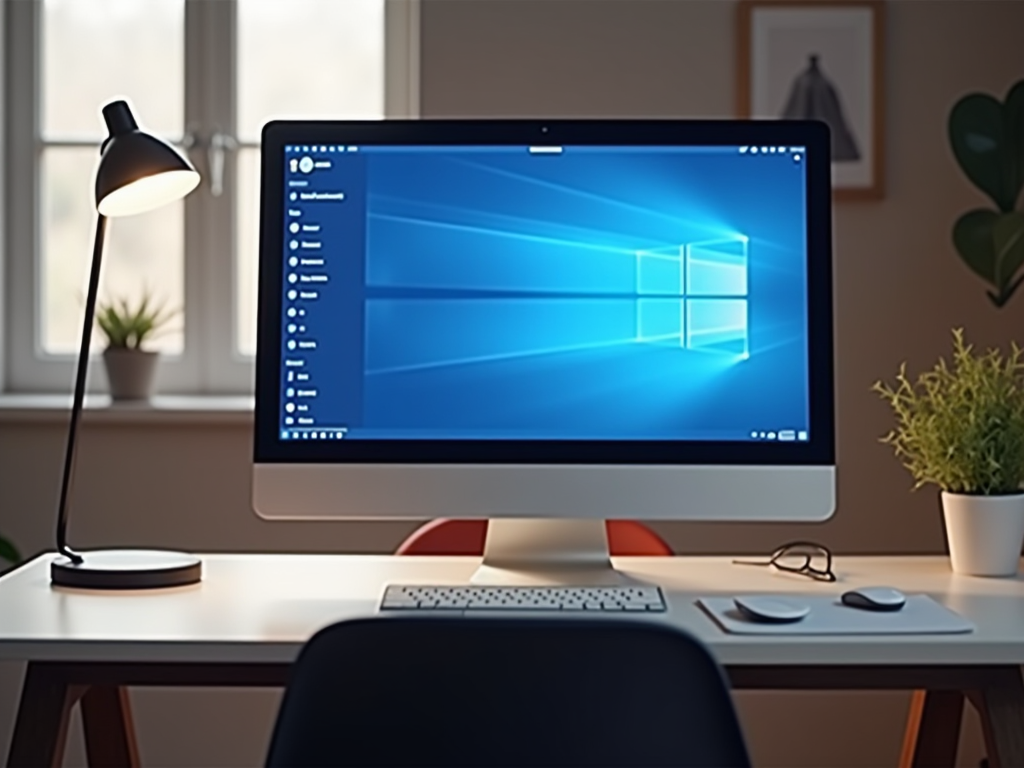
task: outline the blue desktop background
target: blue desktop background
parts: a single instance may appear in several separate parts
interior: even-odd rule
[[[760,430],[808,430],[805,167],[789,154],[750,156],[729,148],[687,149],[566,148],[561,154],[532,154],[520,149],[365,152],[360,159],[365,188],[364,285],[348,299],[363,302],[363,343],[358,408],[344,409],[348,438],[694,440],[748,440]],[[685,243],[742,243],[744,284],[706,318],[694,314],[693,334],[712,331],[687,349],[685,328],[687,308],[677,260]],[[718,315],[731,317],[732,330],[715,336]]]

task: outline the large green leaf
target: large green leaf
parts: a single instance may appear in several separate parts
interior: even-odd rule
[[[1003,294],[1024,262],[1024,212],[1011,212],[1000,215],[993,225],[992,230],[996,267],[996,277],[995,284]]]
[[[959,164],[970,180],[992,199],[1001,212],[1007,212],[1013,209],[1020,187],[1015,153],[1012,149],[1006,135],[1006,122],[1003,105],[989,94],[971,94],[957,102],[950,114],[948,127],[952,148]]]
[[[997,264],[993,231],[994,224],[1000,215],[996,212],[988,209],[975,209],[961,216],[954,225],[953,238],[956,249],[969,268],[992,285],[997,287]]]
[[[0,535],[0,560],[4,560],[12,564],[18,564],[21,560],[21,555],[15,546],[7,539]]]
[[[1016,187],[1018,191],[1024,184],[1024,80],[1021,80],[1012,87],[1008,93],[1004,103],[1004,111],[1008,141],[1016,162],[1012,165],[1016,170]]]

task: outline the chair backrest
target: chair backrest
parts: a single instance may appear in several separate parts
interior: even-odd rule
[[[425,617],[391,617],[342,622],[320,631],[307,643],[297,660],[277,718],[267,763],[270,768],[301,766],[647,766],[746,766],[750,763],[723,673],[703,646],[692,637],[655,622],[602,619],[472,619]]]
[[[442,518],[428,522],[409,535],[396,551],[397,555],[456,555],[479,556],[483,554],[488,521],[476,519],[446,519]],[[614,556],[672,556],[673,550],[653,530],[639,522],[631,520],[606,520],[610,553]]]

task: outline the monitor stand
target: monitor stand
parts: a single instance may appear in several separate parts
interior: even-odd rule
[[[635,584],[636,580],[614,569],[610,560],[606,524],[603,519],[499,519],[489,521],[482,564],[471,578],[471,583],[485,585],[550,585],[601,586]]]

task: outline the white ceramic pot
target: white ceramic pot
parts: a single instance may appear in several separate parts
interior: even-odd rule
[[[968,495],[943,492],[941,495],[952,571],[959,574],[977,576],[1006,577],[1017,575],[1024,538],[1024,494],[990,496]]]
[[[128,401],[148,400],[153,393],[156,369],[159,353],[135,349],[107,347],[103,355],[112,401]]]

